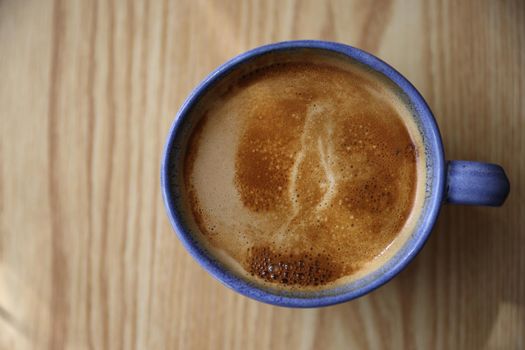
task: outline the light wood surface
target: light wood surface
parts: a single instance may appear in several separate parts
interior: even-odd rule
[[[460,349],[525,349],[525,10],[524,1],[259,1],[202,1],[0,0],[0,349]],[[160,152],[173,117],[190,90],[216,66],[237,54],[261,44],[299,38],[334,40],[363,48],[389,62],[412,81],[428,101],[440,125],[449,159],[485,160],[503,165],[511,181],[511,195],[500,209],[444,206],[431,239],[413,263],[392,282],[356,301],[321,309],[297,310],[274,307],[250,300],[223,287],[194,262],[174,235],[164,210],[159,187]]]

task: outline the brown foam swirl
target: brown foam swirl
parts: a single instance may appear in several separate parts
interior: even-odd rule
[[[299,287],[323,285],[354,273],[383,253],[396,238],[412,211],[417,181],[417,149],[406,126],[406,116],[402,116],[392,99],[376,81],[350,71],[323,64],[291,63],[270,66],[237,81],[236,87],[207,109],[207,116],[191,136],[185,166],[185,175],[191,207],[196,223],[212,246],[225,252],[252,275],[266,281]]]

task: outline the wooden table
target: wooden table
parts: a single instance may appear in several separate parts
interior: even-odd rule
[[[420,349],[525,349],[525,6],[523,1],[258,1],[84,1],[4,0],[0,2],[0,349]],[[415,261],[396,279],[360,300],[322,309],[298,310],[273,307],[247,299],[223,287],[194,262],[173,233],[164,210],[159,187],[159,163],[164,141],[175,113],[190,90],[216,66],[235,55],[264,43],[301,38],[327,39],[354,45],[380,56],[407,76],[427,99],[441,127],[448,159],[484,160],[504,165],[512,185],[511,195],[502,209],[445,206],[430,240]]]

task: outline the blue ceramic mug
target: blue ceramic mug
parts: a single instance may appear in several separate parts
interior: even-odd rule
[[[400,272],[415,256],[420,250],[429,236],[442,205],[446,203],[497,206],[503,204],[509,192],[509,182],[502,168],[494,164],[465,161],[446,161],[438,127],[432,113],[423,98],[411,83],[389,65],[372,55],[356,48],[338,43],[319,41],[291,41],[272,44],[254,49],[238,56],[216,69],[191,93],[179,111],[169,132],[162,159],[161,174],[162,193],[170,220],[179,238],[187,250],[203,267],[223,284],[244,295],[263,302],[287,307],[319,307],[344,302],[361,296],[384,284]],[[185,149],[188,136],[196,122],[190,112],[203,95],[234,70],[247,68],[252,61],[261,56],[288,53],[306,49],[333,52],[365,65],[388,78],[405,93],[424,141],[427,173],[425,201],[421,213],[414,230],[401,249],[388,261],[378,269],[359,279],[333,289],[313,292],[299,292],[268,290],[247,281],[226,268],[201,245],[192,233],[188,222],[189,218],[182,211],[184,186],[181,175]]]

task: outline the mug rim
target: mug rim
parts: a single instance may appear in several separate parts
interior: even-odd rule
[[[161,188],[164,202],[171,225],[185,248],[204,269],[220,282],[231,289],[250,298],[269,304],[280,306],[305,308],[327,306],[342,303],[359,297],[376,289],[389,281],[404,269],[423,247],[429,236],[440,211],[445,191],[445,167],[444,152],[440,132],[434,117],[424,98],[408,80],[388,64],[370,53],[348,45],[334,42],[314,40],[296,40],[279,42],[258,47],[243,53],[224,63],[209,74],[190,94],[180,108],[170,128],[163,152],[161,163]],[[427,208],[420,218],[421,222],[413,232],[422,232],[416,241],[410,239],[405,243],[409,246],[404,254],[397,262],[377,278],[362,286],[340,294],[316,296],[309,298],[302,298],[275,294],[251,284],[221,267],[198,247],[182,223],[181,217],[175,207],[175,198],[170,188],[169,163],[174,141],[180,129],[192,108],[206,91],[218,81],[238,66],[258,56],[278,51],[285,51],[292,49],[315,49],[326,50],[341,54],[355,60],[384,75],[398,86],[407,96],[417,112],[417,118],[427,129],[427,134],[424,140],[425,148],[430,147],[434,155],[432,167],[433,184],[430,195],[425,200]]]

